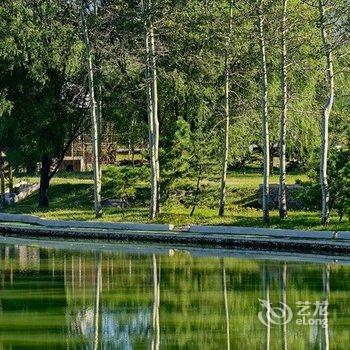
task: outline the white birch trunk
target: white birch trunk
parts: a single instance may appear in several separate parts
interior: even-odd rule
[[[160,210],[160,176],[159,153],[159,130],[158,107],[158,93],[157,74],[156,55],[154,33],[154,29],[153,24],[151,18],[149,26],[150,38],[151,69],[152,91],[153,115],[154,142],[155,165],[156,181],[156,214],[158,214]],[[149,8],[151,11],[151,0],[149,0]]]
[[[2,155],[0,150],[0,207],[4,205],[5,203],[5,176],[4,161],[1,157]]]
[[[225,51],[225,128],[224,149],[222,162],[221,181],[220,195],[219,216],[224,216],[226,199],[226,188],[227,174],[229,151],[230,122],[230,111],[229,88],[229,48],[231,41],[232,28],[233,16],[233,0],[230,0],[229,19],[229,27],[228,34]]]
[[[102,168],[100,164],[101,163],[102,147],[102,134],[103,118],[102,99],[102,86],[100,82],[98,84],[98,100],[96,104],[97,104],[97,113],[98,133],[98,137],[99,157],[99,175],[102,183]]]
[[[263,176],[263,191],[262,196],[263,208],[263,218],[265,223],[270,223],[269,212],[269,188],[270,166],[269,132],[268,109],[268,90],[267,73],[266,50],[265,44],[264,23],[265,19],[263,13],[263,0],[258,0],[258,17],[259,37],[260,49],[261,71],[260,75],[261,83],[261,110],[263,129],[263,169],[264,167]]]
[[[102,128],[103,120],[102,99],[102,95],[101,74],[102,76],[101,69],[101,56],[99,51],[96,52],[95,65],[95,69],[97,72],[97,94],[95,94],[97,119],[98,131],[97,135],[98,135],[99,158],[99,175],[102,182],[102,168],[100,165],[101,161],[102,149]],[[93,4],[94,8],[94,16],[97,18],[99,9],[98,10],[98,5],[96,0],[94,0]]]
[[[287,209],[286,177],[286,136],[287,128],[286,130],[287,114],[288,93],[287,74],[287,55],[286,36],[286,32],[287,10],[288,0],[283,0],[283,7],[281,25],[281,97],[282,95],[281,102],[280,129],[279,152],[280,161],[279,190],[279,212],[280,218],[284,218],[288,216]]]
[[[143,0],[143,11],[145,18],[145,39],[146,61],[146,79],[147,101],[148,128],[149,136],[148,149],[149,147],[149,154],[151,173],[150,181],[151,193],[149,216],[150,219],[154,219],[157,214],[157,201],[158,197],[157,190],[157,169],[156,162],[155,141],[154,118],[153,88],[152,87],[152,69],[151,58],[150,39],[149,18],[147,0]]]
[[[325,8],[323,0],[319,0],[319,8],[322,40],[326,61],[326,69],[325,73],[328,91],[328,97],[325,105],[323,109],[322,125],[321,144],[320,167],[320,181],[322,192],[322,224],[329,224],[330,215],[329,202],[330,196],[329,192],[327,168],[328,168],[329,128],[329,119],[334,103],[334,83],[333,60],[332,50],[328,38],[328,34],[326,28]]]
[[[94,200],[95,214],[96,218],[102,217],[101,194],[101,177],[99,155],[99,132],[98,117],[97,106],[95,97],[94,84],[94,75],[92,62],[91,51],[87,25],[84,13],[84,8],[82,8],[82,20],[84,36],[84,40],[88,73],[89,90],[90,104],[91,113],[92,129],[92,140],[93,162],[94,193]]]

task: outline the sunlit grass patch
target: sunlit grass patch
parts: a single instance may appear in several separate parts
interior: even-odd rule
[[[190,216],[191,208],[180,203],[178,199],[174,198],[162,203],[161,212],[158,218],[151,222],[160,223],[170,223],[176,226],[186,226],[191,224],[212,225],[226,225],[256,227],[264,227],[261,210],[257,206],[258,187],[261,182],[261,175],[257,173],[241,174],[237,172],[230,172],[228,177],[227,200],[226,212],[224,217],[218,217],[218,195],[219,185],[217,181],[209,180],[204,186],[210,190],[210,196],[197,206],[193,216]],[[31,196],[22,202],[11,208],[7,208],[7,212],[30,214],[49,219],[68,220],[95,220],[93,210],[93,185],[91,173],[60,173],[52,181],[49,192],[50,206],[46,209],[39,209],[37,205],[37,193]],[[130,207],[124,208],[109,207],[105,208],[103,217],[100,221],[125,222],[150,222],[148,218],[148,189],[144,182],[137,183],[137,199]],[[271,223],[269,227],[287,229],[306,229],[321,230],[325,229],[320,224],[320,213],[313,211],[302,211],[290,210],[288,218],[280,220],[277,210],[271,210]],[[345,219],[341,224],[337,215],[333,214],[331,224],[326,229],[330,230],[350,230],[350,223]],[[297,174],[288,176],[288,183],[292,184],[299,180],[307,181],[307,176]],[[278,176],[273,174],[271,182],[278,182]],[[34,178],[29,178],[32,183],[39,180]]]

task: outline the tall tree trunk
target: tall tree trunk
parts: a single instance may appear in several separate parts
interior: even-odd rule
[[[158,107],[158,94],[157,73],[156,54],[154,34],[154,29],[152,17],[150,17],[149,32],[150,30],[150,39],[151,61],[151,69],[152,91],[153,113],[154,134],[155,154],[156,176],[157,193],[156,198],[156,213],[158,214],[160,210],[160,176],[159,153],[159,130]],[[152,0],[148,0],[149,2],[149,8],[151,12]]]
[[[83,167],[82,169],[84,172],[87,171],[87,167],[86,154],[84,135],[85,134],[81,135],[81,154],[83,162]]]
[[[229,56],[232,30],[233,20],[233,0],[230,0],[229,19],[229,27],[228,34],[225,51],[225,127],[224,150],[222,162],[221,183],[220,195],[219,216],[224,216],[226,197],[226,186],[227,174],[229,151],[229,145],[230,111],[229,88]]]
[[[100,52],[98,49],[95,56],[95,66],[97,74],[95,75],[96,81],[97,93],[95,94],[96,104],[96,112],[97,118],[98,134],[97,132],[98,139],[97,141],[99,149],[99,174],[101,180],[102,178],[102,168],[100,164],[101,163],[102,147],[102,141],[101,137],[102,137],[103,112],[102,107],[103,109],[102,100],[102,82],[101,75],[102,77],[101,66],[101,57]],[[94,12],[94,16],[97,17],[98,15],[99,8],[97,0],[93,1]]]
[[[101,73],[99,73],[98,82],[98,99],[96,105],[97,103],[97,114],[98,132],[97,136],[98,135],[99,165],[99,175],[101,183],[102,183],[102,169],[101,165],[102,151],[102,140],[103,120],[103,109],[102,98],[103,100],[102,92],[101,77]],[[99,59],[98,57],[99,61],[100,63],[100,57]]]
[[[258,16],[259,41],[260,45],[260,52],[261,70],[260,74],[261,86],[261,110],[263,129],[263,151],[264,155],[263,168],[264,168],[263,175],[263,191],[262,195],[263,207],[263,216],[264,222],[268,224],[270,222],[269,213],[269,188],[270,166],[269,132],[268,109],[268,90],[267,73],[266,50],[265,43],[264,22],[265,18],[263,12],[263,0],[258,0],[257,6]]]
[[[40,174],[40,178],[39,199],[39,206],[40,208],[44,208],[48,206],[49,202],[48,192],[49,188],[51,169],[52,164],[52,160],[49,156],[45,155],[44,155],[42,159]]]
[[[4,161],[4,157],[2,157],[2,153],[0,150],[0,207],[4,206],[5,202],[5,176]]]
[[[200,187],[201,175],[201,171],[198,175],[196,185],[196,189],[194,195],[194,203],[191,211],[190,214],[191,218],[193,216],[198,203],[198,198],[200,194]]]
[[[13,193],[14,188],[13,173],[13,169],[11,165],[9,165],[8,180],[9,192],[12,193]]]
[[[86,57],[88,72],[89,91],[92,126],[92,139],[93,161],[94,194],[94,200],[95,214],[96,218],[102,217],[101,194],[101,177],[99,155],[99,134],[98,116],[97,107],[95,96],[94,83],[94,75],[92,62],[91,51],[87,25],[84,13],[84,8],[82,5],[82,22],[83,28]]]
[[[131,158],[132,166],[134,169],[135,163],[135,146],[134,131],[134,127],[135,121],[136,120],[132,119],[131,124],[131,133],[130,140],[131,154]]]
[[[157,77],[156,73],[154,70],[155,66],[152,47],[152,39],[154,46],[153,28],[150,24],[149,4],[149,0],[143,0],[143,10],[145,18],[145,37],[146,59],[146,77],[147,101],[149,140],[149,153],[151,172],[151,177],[150,181],[151,185],[151,195],[149,217],[152,219],[156,218],[159,208],[159,197],[158,193],[159,185],[159,170],[158,151],[157,142],[159,142],[158,133],[158,120],[155,124],[155,114],[157,117],[157,113],[154,108],[158,108],[156,103],[154,103],[155,92],[157,91],[157,85],[153,85]]]
[[[325,73],[328,91],[328,97],[325,105],[323,109],[322,128],[321,142],[320,175],[320,180],[322,192],[322,222],[324,225],[329,223],[330,215],[329,202],[330,196],[329,192],[327,168],[328,168],[328,154],[329,142],[328,138],[329,130],[329,119],[334,103],[334,83],[333,60],[332,50],[328,38],[328,34],[326,28],[325,6],[323,0],[319,0],[319,8],[320,18],[321,34],[323,45],[326,61],[326,68]]]
[[[286,132],[287,110],[288,96],[287,73],[287,58],[286,35],[287,8],[288,0],[283,0],[283,7],[281,25],[281,97],[282,95],[281,102],[280,129],[279,152],[280,163],[279,188],[279,212],[280,218],[286,218],[288,214],[287,211],[287,204],[286,181]]]

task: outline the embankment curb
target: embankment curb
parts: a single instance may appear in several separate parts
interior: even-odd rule
[[[342,240],[310,239],[295,239],[245,236],[221,234],[205,234],[185,232],[146,232],[126,231],[108,230],[65,228],[58,228],[23,226],[4,224],[0,224],[0,232],[4,235],[27,237],[36,237],[82,239],[97,239],[110,240],[122,242],[141,242],[154,243],[177,244],[192,246],[199,246],[217,248],[242,249],[249,249],[269,251],[295,252],[302,253],[318,253],[330,255],[350,255],[350,242]]]

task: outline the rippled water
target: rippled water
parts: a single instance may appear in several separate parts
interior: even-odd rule
[[[296,262],[229,257],[197,257],[185,250],[163,250],[154,255],[150,246],[147,251],[131,246],[119,246],[117,251],[103,250],[95,251],[70,244],[64,250],[64,244],[41,247],[37,243],[0,243],[0,349],[345,349],[349,349],[350,331],[350,267],[339,263],[314,263]]]

